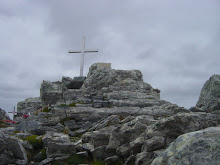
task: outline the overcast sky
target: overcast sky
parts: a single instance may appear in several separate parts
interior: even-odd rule
[[[220,0],[214,0],[100,0],[18,0],[14,1],[0,0],[0,73],[1,77],[0,86],[0,107],[7,111],[11,111],[18,101],[22,101],[26,98],[39,96],[40,85],[43,80],[56,81],[61,80],[62,76],[74,77],[79,75],[80,54],[68,54],[68,50],[77,50],[81,48],[81,43],[82,35],[85,34],[87,38],[86,43],[86,48],[98,48],[100,52],[87,54],[86,53],[84,73],[86,75],[91,64],[98,62],[112,63],[112,68],[128,70],[135,69],[141,70],[145,82],[150,83],[153,87],[161,90],[161,99],[163,99],[187,108],[194,106],[198,99],[202,87],[206,80],[214,74],[220,74]]]

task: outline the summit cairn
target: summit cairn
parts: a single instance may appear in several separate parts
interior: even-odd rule
[[[210,164],[219,164],[220,156],[218,153],[220,135],[219,130],[220,116],[212,111],[194,112],[166,101],[160,99],[160,90],[154,88],[149,84],[143,81],[143,76],[140,70],[118,70],[112,69],[110,63],[95,63],[90,68],[86,77],[81,84],[77,82],[79,78],[62,77],[61,81],[52,82],[48,81],[42,81],[40,92],[40,97],[34,98],[29,98],[22,102],[18,102],[18,116],[22,115],[30,112],[30,116],[25,119],[20,118],[20,123],[15,125],[14,129],[0,130],[0,145],[5,146],[4,151],[6,151],[6,147],[12,143],[7,139],[14,136],[4,136],[8,134],[20,137],[25,137],[26,141],[18,140],[23,144],[18,146],[24,146],[23,153],[25,155],[27,149],[31,154],[28,160],[24,156],[17,160],[12,158],[5,160],[5,164],[21,162],[28,165],[29,161],[36,164],[47,164],[51,163],[64,164],[77,164],[95,164],[98,159],[103,164],[111,165],[114,164],[136,165],[152,164],[176,164],[180,163],[191,164],[212,162]],[[218,77],[214,76],[207,82],[212,86],[206,85],[200,97],[201,102],[208,107],[212,107],[213,102],[218,96]],[[33,137],[40,145],[36,148],[35,144],[28,144],[28,138],[30,143],[33,142]],[[11,155],[8,150],[4,155]]]

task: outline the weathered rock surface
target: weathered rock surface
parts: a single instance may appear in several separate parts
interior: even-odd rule
[[[220,127],[211,127],[206,129],[181,135],[160,155],[152,162],[152,165],[164,165],[171,164],[182,165],[180,164],[189,165],[193,164],[206,165],[216,165],[220,164]]]
[[[220,75],[212,75],[209,80],[205,83],[201,91],[199,99],[196,105],[196,106],[204,111],[213,110],[220,110]]]
[[[10,120],[10,119],[8,115],[4,110],[0,108],[0,120]]]
[[[21,115],[28,113],[26,114],[30,113],[32,116],[35,112],[35,111],[42,107],[42,103],[40,98],[38,97],[34,97],[36,98],[28,98],[24,101],[19,102],[17,105],[17,114],[18,112],[17,116],[23,116]]]
[[[62,82],[56,81],[58,82],[55,82],[43,81],[41,85],[40,93],[40,97],[42,101],[42,104],[43,106],[48,105],[55,105],[58,101],[60,102],[64,102],[63,99],[63,86]]]
[[[220,122],[220,118],[218,115],[206,113],[198,112],[196,113],[182,113],[160,120],[149,127],[147,129],[145,133],[145,141],[143,146],[142,147],[142,151],[148,151],[146,152],[152,151],[166,147],[180,135],[186,133],[203,129],[208,127],[217,126],[218,126],[219,122]]]
[[[27,155],[25,150],[23,146],[22,145],[21,141],[17,138],[10,136],[6,135],[2,132],[0,130],[0,160],[2,165],[6,165],[14,163],[14,164],[23,165],[27,164],[28,160],[27,159]]]
[[[220,122],[220,118],[217,113],[209,110],[218,110],[218,103],[212,102],[219,97],[218,87],[219,77],[217,76],[212,77],[202,91],[198,105],[191,111],[179,106],[160,99],[160,91],[153,88],[150,84],[143,82],[142,72],[135,70],[113,70],[109,64],[96,63],[90,67],[87,78],[78,84],[78,80],[63,76],[62,81],[55,82],[43,81],[41,88],[41,93],[40,98],[32,98],[19,103],[19,115],[24,113],[31,112],[31,115],[25,120],[21,118],[20,122],[15,128],[18,133],[14,133],[13,129],[4,131],[19,137],[26,137],[31,134],[42,135],[43,147],[46,147],[46,158],[40,151],[32,160],[42,164],[47,164],[57,160],[65,160],[70,156],[79,156],[91,163],[91,159],[96,160],[100,159],[107,164],[123,164],[149,165],[155,158],[155,161],[173,161],[178,163],[177,159],[184,160],[187,153],[179,150],[187,146],[177,147],[179,155],[172,157],[171,152],[164,152],[167,147],[179,136],[183,134],[211,127],[218,127]],[[218,150],[218,146],[213,142],[212,148]],[[168,153],[162,158],[157,155],[163,154]],[[27,149],[29,145],[22,143]],[[195,135],[186,138],[184,139],[189,139]],[[176,139],[176,143],[180,142]],[[207,146],[205,141],[203,144]],[[209,150],[210,154],[213,151]]]

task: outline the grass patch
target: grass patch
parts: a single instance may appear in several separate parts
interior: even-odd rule
[[[74,137],[76,136],[72,137],[71,138],[71,142],[76,142],[80,140],[82,138],[78,137]]]
[[[64,134],[68,134],[69,130],[68,127],[65,127],[63,131]]]
[[[43,145],[42,138],[38,138],[38,135],[32,135],[24,139],[25,140],[29,142],[33,147],[35,150],[38,150],[43,148]]]
[[[64,160],[58,160],[51,163],[51,165],[74,165],[83,164],[87,164],[89,163],[90,165],[90,161],[79,155],[75,154],[72,155],[66,159]]]
[[[52,110],[47,106],[45,107],[44,107],[42,111],[45,112],[50,112]]]
[[[63,123],[70,120],[74,120],[72,118],[68,117],[67,118],[61,119],[60,122],[61,124],[65,124]]]
[[[9,126],[3,121],[0,121],[0,128],[4,128]]]
[[[92,161],[92,165],[105,165],[105,161],[103,160],[97,160],[93,162]]]
[[[48,119],[49,118],[53,116],[45,116],[44,118]]]
[[[65,107],[69,105],[63,104],[58,105],[61,107]]]
[[[47,157],[46,152],[46,148],[41,149],[40,151],[42,154],[42,159],[46,159]]]
[[[76,103],[74,102],[70,104],[69,103],[69,107],[75,107],[76,105]]]

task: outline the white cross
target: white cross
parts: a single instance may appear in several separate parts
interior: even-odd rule
[[[85,49],[85,42],[86,38],[84,35],[82,38],[82,49],[78,51],[69,51],[69,53],[81,53],[81,57],[80,72],[80,77],[83,77],[83,73],[84,63],[84,53],[93,52],[98,52],[98,49]]]
[[[13,121],[14,119],[15,114],[17,114],[17,112],[15,112],[15,107],[14,105],[14,110],[12,112],[8,112],[8,113],[12,113],[13,115]]]

